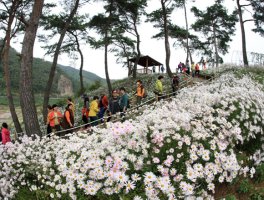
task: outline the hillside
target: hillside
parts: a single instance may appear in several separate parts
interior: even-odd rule
[[[212,80],[180,90],[178,94],[169,101],[160,101],[134,112],[134,118],[124,122],[108,123],[106,127],[93,129],[93,134],[88,134],[84,129],[66,139],[57,137],[32,140],[25,136],[21,143],[10,143],[5,146],[0,146],[0,160],[4,160],[0,165],[3,172],[0,176],[0,183],[13,183],[1,185],[0,196],[10,199],[87,199],[102,200],[107,199],[140,200],[147,199],[151,200],[180,199],[264,199],[264,169],[263,122],[264,104],[263,75],[263,69],[256,70],[240,70],[224,72]],[[146,84],[148,81],[141,77]],[[125,84],[124,80],[119,84]]]
[[[52,89],[52,93],[56,94],[60,94],[61,87],[66,83],[68,88],[67,87],[66,92],[69,90],[75,93],[79,90],[79,70],[68,66],[58,65],[53,84]],[[52,63],[39,58],[34,58],[33,63],[33,89],[35,93],[41,94],[44,92],[49,75],[50,69]],[[11,82],[11,86],[14,93],[17,93],[19,88],[19,71],[20,67],[19,58],[18,54],[15,49],[12,48],[10,51],[10,62]],[[98,80],[104,83],[105,81],[104,79],[91,72],[83,71],[84,85],[86,87]],[[4,81],[2,64],[0,62],[0,95],[4,95],[5,82]]]

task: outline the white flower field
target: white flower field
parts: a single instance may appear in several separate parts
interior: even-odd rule
[[[33,140],[27,137],[21,138],[21,142],[11,143],[0,146],[0,199],[20,199],[28,193],[39,199],[111,199],[133,200],[196,199],[214,199],[214,194],[223,183],[231,183],[239,177],[255,178],[257,171],[257,167],[264,164],[264,86],[251,79],[248,75],[238,79],[233,73],[225,74],[210,82],[182,89],[176,97],[169,101],[161,101],[145,108],[143,114],[124,122],[108,123],[107,128],[95,128],[92,134],[87,134],[84,130],[66,139],[54,137],[50,139],[45,138]]]

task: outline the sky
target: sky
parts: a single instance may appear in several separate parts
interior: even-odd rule
[[[165,65],[165,49],[164,40],[158,40],[150,38],[159,31],[153,27],[153,24],[144,22],[144,17],[142,23],[139,27],[139,33],[141,37],[141,42],[140,46],[142,55],[148,55]],[[96,50],[89,47],[89,45],[83,43],[81,46],[84,56],[84,70],[92,72],[104,78],[105,78],[104,63],[104,53],[103,49]],[[263,48],[264,44],[264,38],[253,32],[251,30],[255,25],[251,22],[247,22],[245,25],[246,30],[247,50],[249,52],[255,52],[264,54]],[[229,53],[223,57],[225,63],[232,63],[236,62],[240,59],[239,55],[241,51],[241,36],[239,23],[237,23],[236,28],[237,28],[236,35],[232,37],[233,40],[230,44]],[[116,63],[116,59],[112,52],[108,54],[108,62],[110,79],[121,79],[127,76],[127,69]],[[175,72],[177,66],[180,61],[184,61],[186,56],[184,49],[178,47],[178,48],[173,47],[173,40],[170,39],[171,53],[170,65],[172,72]],[[73,67],[79,70],[80,64],[80,59],[75,60],[71,59],[69,55],[65,54],[61,54],[58,59],[58,63],[64,65]],[[99,12],[103,12],[103,4],[91,3],[80,11],[84,13],[89,13],[90,17]],[[42,58],[51,62],[53,58],[50,56],[45,55],[45,51],[40,47],[44,45],[37,40],[36,40],[34,48],[34,57]],[[176,9],[171,18],[172,22],[180,26],[185,27],[184,13],[183,9]],[[212,0],[196,0],[196,2],[189,0],[187,4],[187,11],[193,6],[196,6],[200,9],[205,10],[207,6],[211,5],[214,1]],[[160,0],[150,0],[148,4],[147,11],[148,13],[159,8],[160,4]],[[225,4],[230,12],[236,7],[235,1],[231,0],[225,0]],[[193,23],[195,19],[191,11],[188,11],[189,25]],[[17,49],[21,49],[19,42],[16,42],[11,45]],[[198,62],[202,55],[193,55],[195,61]],[[250,18],[250,14],[245,13],[244,17],[246,19]]]

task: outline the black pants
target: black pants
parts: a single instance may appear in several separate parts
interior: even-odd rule
[[[178,89],[178,87],[176,86],[172,86],[173,96],[175,96]]]
[[[47,128],[47,137],[50,137],[50,135],[52,131],[52,129],[50,125],[48,123]]]
[[[53,133],[54,133],[56,133],[56,134],[57,136],[61,136],[61,133],[60,132],[58,133],[55,132],[57,132],[61,130],[61,126],[60,125],[56,125],[52,127],[51,128]]]
[[[97,126],[98,124],[97,118],[98,120],[97,116],[90,116],[91,127],[92,126]]]
[[[84,124],[87,124],[83,127],[87,128],[88,126],[88,119],[84,114],[82,117],[82,122],[83,120]]]

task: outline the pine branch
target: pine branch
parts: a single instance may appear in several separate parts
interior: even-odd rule
[[[243,23],[250,22],[251,21],[255,22],[257,20],[253,19],[247,19],[249,20],[244,20]]]

